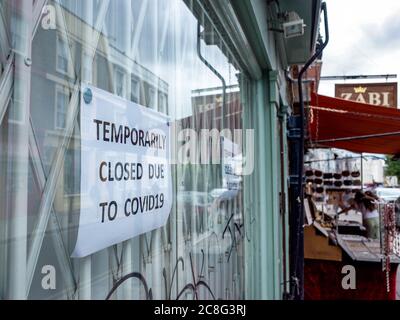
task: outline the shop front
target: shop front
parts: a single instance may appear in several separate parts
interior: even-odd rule
[[[0,2],[0,299],[281,299],[288,290],[288,272],[287,153],[286,122],[290,100],[285,71],[290,65],[303,62],[311,55],[317,35],[320,1],[306,1],[304,6],[293,8],[289,1],[282,1],[280,8],[264,1],[142,0],[84,0],[6,0]],[[282,42],[283,35],[267,28],[282,9],[299,11],[309,26],[303,37]]]

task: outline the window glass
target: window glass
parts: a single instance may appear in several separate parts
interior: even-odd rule
[[[117,68],[115,70],[115,78],[116,94],[121,97],[124,97],[125,95],[125,75],[123,71],[121,69]]]
[[[57,36],[57,71],[67,74],[69,69],[68,68],[69,64],[68,49],[69,51],[68,46],[65,40],[63,40],[61,36]]]
[[[64,88],[57,86],[56,89],[56,102],[55,123],[55,128],[58,129],[65,129],[66,121],[66,113],[68,105],[69,99],[68,91],[67,93],[64,89]]]
[[[151,109],[156,109],[157,107],[157,92],[155,88],[151,87],[149,87],[148,96],[149,97],[148,100],[149,101],[148,104]]]
[[[25,154],[12,155],[13,141],[19,129],[14,121],[3,121],[0,126],[0,170],[10,176],[9,162],[14,163],[20,177],[26,177],[18,188],[20,202],[25,201],[27,214],[18,221],[27,239],[26,243],[15,250],[15,261],[31,261],[26,271],[29,280],[20,291],[27,292],[30,299],[189,299],[241,299],[245,298],[244,259],[244,232],[243,183],[236,180],[237,188],[233,191],[226,179],[225,166],[234,171],[233,159],[242,157],[242,141],[233,131],[242,128],[242,87],[238,80],[244,77],[228,47],[198,0],[121,0],[115,1],[71,0],[51,1],[47,4],[55,8],[57,22],[56,29],[45,29],[40,26],[27,38],[17,14],[13,14],[14,41],[19,41],[32,48],[32,70],[23,78],[15,79],[15,85],[28,85],[30,97],[15,91],[12,101],[29,110],[26,122],[28,134],[24,143]],[[70,257],[76,241],[81,199],[91,196],[80,193],[80,156],[79,87],[82,82],[89,82],[101,89],[167,115],[176,130],[173,134],[177,144],[174,156],[182,155],[198,161],[171,164],[173,183],[173,207],[165,226],[100,251],[86,258],[76,259]],[[54,267],[57,275],[57,287],[53,290],[45,290],[42,285],[42,267],[48,265]],[[12,247],[12,235],[0,231],[1,255]],[[213,163],[214,152],[227,145],[236,146],[220,162]],[[198,136],[205,131],[205,144],[197,143],[193,148],[183,151],[192,134]],[[0,209],[16,197],[14,189],[0,197]],[[224,128],[231,136],[222,144],[220,136],[212,137],[212,131],[220,132]],[[0,185],[6,185],[9,178],[0,175]],[[2,275],[9,274],[14,266],[9,264]],[[4,217],[7,226],[14,225],[15,221]],[[0,282],[0,289],[7,295],[7,287]],[[5,120],[12,120],[16,117],[8,112]],[[120,284],[118,280],[127,275],[132,275]],[[8,7],[13,1],[6,1]]]
[[[131,100],[132,102],[139,103],[140,101],[140,84],[138,79],[136,78],[132,78],[131,83]]]

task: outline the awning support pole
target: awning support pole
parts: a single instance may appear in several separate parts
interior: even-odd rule
[[[363,178],[363,154],[361,151],[360,156],[360,160],[361,164],[360,168],[361,172],[361,190],[362,192],[364,188],[363,183],[364,183]]]

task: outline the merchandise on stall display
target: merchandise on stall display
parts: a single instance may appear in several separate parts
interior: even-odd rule
[[[351,171],[351,175],[353,178],[357,178],[360,177],[360,171],[353,171],[352,173]]]
[[[319,178],[315,178],[314,181],[315,184],[320,185],[323,183],[323,179]]]
[[[310,177],[314,175],[314,171],[309,169],[310,170],[306,170],[305,173],[305,175],[308,177]]]
[[[316,193],[323,193],[324,192],[324,188],[322,187],[317,187],[316,189]]]
[[[353,185],[353,181],[351,180],[344,180],[343,183],[345,186],[352,186]]]
[[[323,179],[332,179],[333,175],[332,173],[324,173],[323,175]]]
[[[335,181],[334,184],[336,187],[341,187],[343,185],[342,181]]]
[[[338,180],[342,178],[342,175],[340,173],[336,173],[333,175],[336,180]]]
[[[315,170],[314,173],[315,176],[318,177],[322,177],[323,176],[323,172],[320,170]]]
[[[348,177],[350,175],[350,171],[346,170],[342,171],[342,176],[344,177]]]

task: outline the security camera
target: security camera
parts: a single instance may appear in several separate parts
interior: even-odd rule
[[[303,20],[301,19],[297,20],[288,22],[282,24],[284,36],[286,38],[291,38],[301,36],[304,34],[304,27],[307,25],[305,25]]]
[[[286,21],[282,24],[284,36],[285,38],[289,38],[301,36],[304,34],[304,29],[306,26],[304,23],[303,19],[301,19],[299,15],[294,11],[290,11],[285,13],[285,19]]]

